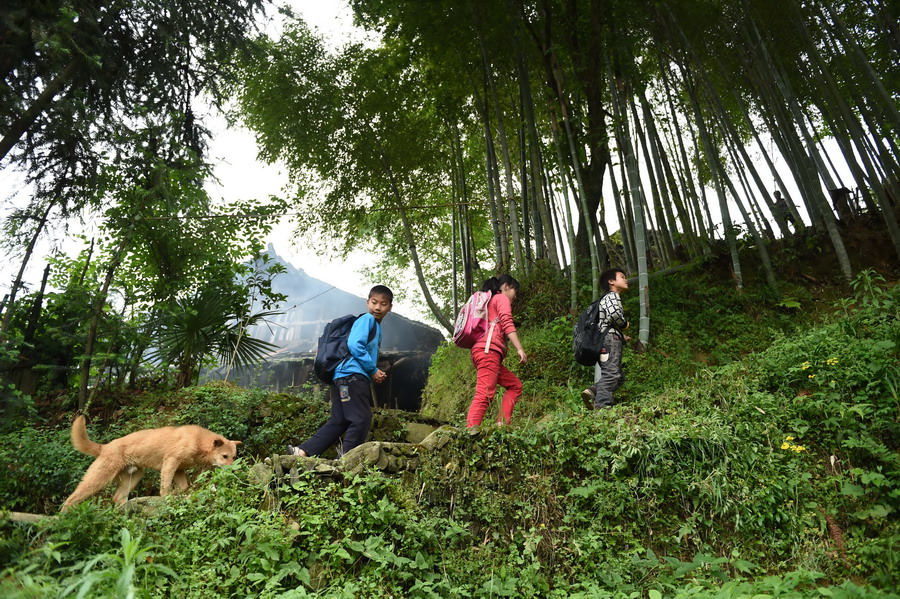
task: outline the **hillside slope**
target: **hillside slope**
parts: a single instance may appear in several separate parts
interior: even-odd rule
[[[204,475],[195,493],[168,501],[155,516],[124,515],[92,501],[38,527],[2,524],[0,591],[6,596],[56,596],[92,585],[86,596],[112,596],[131,585],[139,595],[193,597],[723,597],[897,597],[900,499],[900,351],[900,288],[887,289],[873,272],[859,276],[854,295],[837,302],[790,288],[796,302],[769,298],[764,291],[732,292],[696,274],[655,282],[654,337],[650,352],[625,356],[628,376],[619,404],[606,411],[584,412],[577,395],[592,374],[569,360],[572,316],[556,316],[554,281],[530,282],[516,313],[530,360],[520,372],[527,388],[510,426],[457,431],[443,452],[423,455],[417,469],[392,479],[374,471],[335,482],[301,472],[294,483],[263,489],[248,481],[248,461]],[[305,433],[324,415],[310,400],[219,387],[190,391],[192,400],[158,397],[157,414],[218,420],[220,427],[244,427],[259,455],[280,435]],[[426,409],[459,424],[475,374],[464,350],[443,347],[432,365]],[[0,496],[8,506],[15,483],[0,478]],[[0,452],[12,464],[25,450],[12,451],[7,437]],[[43,433],[47,442],[64,443],[64,434]],[[278,430],[278,422],[292,422],[293,431]],[[65,471],[77,479],[80,465]],[[299,405],[310,409],[296,420]]]

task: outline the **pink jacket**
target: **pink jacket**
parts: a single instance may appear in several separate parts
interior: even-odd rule
[[[488,303],[488,315],[489,329],[483,338],[476,342],[470,351],[485,353],[485,347],[488,334],[491,338],[489,350],[495,350],[505,357],[507,350],[506,339],[509,334],[516,331],[511,312],[511,304],[509,298],[502,293],[496,293]],[[490,323],[495,323],[492,335],[490,331]]]

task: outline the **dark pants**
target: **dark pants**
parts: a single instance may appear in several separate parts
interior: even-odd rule
[[[594,385],[594,406],[598,408],[614,405],[613,392],[624,383],[625,378],[621,363],[622,357],[623,339],[618,333],[610,332],[605,338],[605,347],[607,351],[608,359],[600,362],[601,374],[600,379]]]
[[[298,447],[311,456],[319,456],[343,436],[343,441],[340,453],[342,455],[366,441],[371,424],[372,415],[370,382],[368,378],[360,374],[334,380],[331,391],[331,414],[329,420],[307,441]]]

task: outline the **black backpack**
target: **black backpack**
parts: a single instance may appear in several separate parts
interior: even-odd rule
[[[314,362],[314,371],[317,377],[323,382],[329,384],[333,382],[335,370],[350,354],[348,346],[348,338],[350,330],[355,322],[361,315],[357,316],[349,314],[344,316],[336,318],[326,325],[322,334],[319,338],[317,350]],[[369,334],[368,341],[371,342],[376,332],[376,327],[373,326]]]
[[[573,346],[575,362],[587,366],[592,366],[597,363],[604,340],[605,335],[598,329],[600,300],[597,300],[581,313],[574,327]]]

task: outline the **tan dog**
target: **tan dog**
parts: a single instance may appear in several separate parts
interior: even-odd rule
[[[188,486],[185,470],[192,467],[209,467],[233,464],[240,441],[232,441],[199,426],[166,427],[135,432],[105,444],[99,444],[90,440],[87,434],[84,416],[78,416],[72,425],[71,440],[74,447],[81,453],[98,457],[88,469],[79,485],[63,504],[62,511],[98,493],[114,477],[118,477],[118,486],[113,497],[115,504],[123,504],[142,476],[145,468],[160,470],[160,493],[163,497],[170,493],[173,482],[185,491]]]

